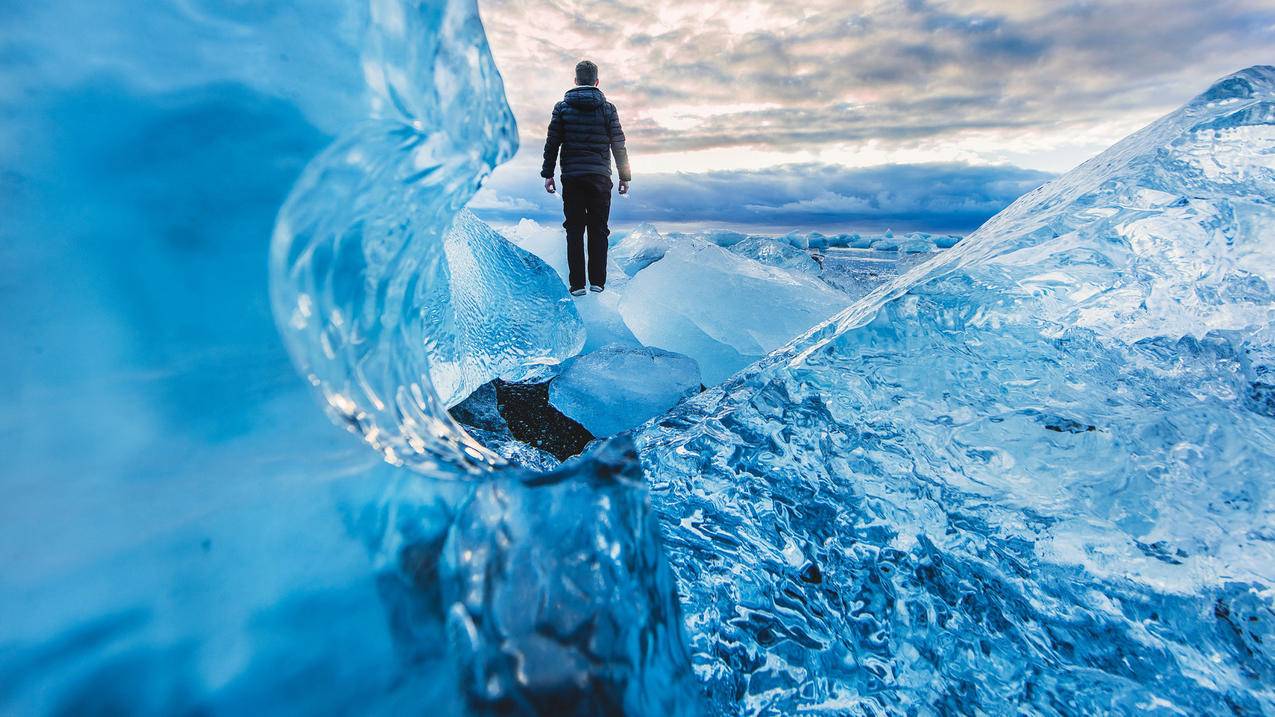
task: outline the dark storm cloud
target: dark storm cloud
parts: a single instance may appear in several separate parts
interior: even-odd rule
[[[935,231],[970,231],[1025,192],[1042,184],[1051,175],[1009,166],[973,166],[958,164],[893,165],[856,169],[810,164],[785,166],[759,171],[728,171],[655,175],[646,177],[631,199],[613,201],[613,218],[620,225],[652,220],[657,224],[720,223],[782,227],[813,227],[848,230],[892,226],[899,229],[923,229]],[[522,181],[513,173],[496,178],[473,203],[480,216],[502,224],[526,217],[557,223],[562,217],[559,197],[545,194],[541,186]]]

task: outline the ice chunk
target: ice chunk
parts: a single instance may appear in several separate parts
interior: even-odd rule
[[[609,344],[618,343],[635,346],[642,345],[622,319],[618,307],[626,290],[628,276],[609,253],[606,289],[602,294],[590,293],[576,300],[575,305],[585,326],[586,338],[582,353],[591,352]],[[556,270],[564,287],[569,282],[565,233],[561,227],[546,227],[530,219],[525,218],[509,232],[511,240],[541,258]]]
[[[761,263],[810,274],[818,274],[820,267],[807,251],[800,249],[789,243],[766,237],[757,236],[749,238],[731,246],[730,251]]]
[[[709,229],[691,233],[677,232],[668,232],[665,237],[670,240],[695,239],[724,247],[728,247],[752,236],[737,231],[722,229]]]
[[[17,378],[0,414],[7,504],[0,532],[8,559],[0,586],[0,714],[399,714],[422,710],[457,716],[489,706],[467,702],[457,686],[457,644],[444,632],[442,546],[463,506],[492,507],[469,495],[478,484],[495,489],[506,468],[451,421],[431,379],[430,353],[485,329],[454,326],[457,314],[499,325],[501,292],[461,265],[481,261],[541,278],[542,268],[452,218],[482,178],[516,148],[516,133],[473,0],[271,3],[212,0],[52,1],[4,6],[0,91],[0,232],[4,262],[2,375]],[[582,463],[553,480],[553,498],[517,498],[547,511],[503,520],[516,534],[465,532],[463,546],[477,554],[487,539],[554,570],[544,622],[567,628],[583,613],[591,622],[569,635],[536,633],[586,656],[575,694],[636,713],[676,714],[693,703],[685,658],[676,603],[643,500],[640,470],[631,451]],[[468,608],[482,615],[535,607],[507,588]],[[311,387],[374,451],[329,426],[308,395]],[[522,664],[521,695],[543,700],[547,666]],[[453,280],[475,279],[460,295],[473,305],[456,306]],[[279,218],[269,270],[262,259]],[[510,647],[522,648],[524,634],[508,630]],[[291,365],[280,332],[302,371]]]
[[[460,212],[444,238],[450,296],[437,295],[438,303],[418,309],[431,339],[426,356],[433,385],[446,406],[452,406],[495,377],[514,382],[527,380],[542,366],[555,364],[578,353],[584,345],[585,330],[575,305],[553,270],[538,257],[513,245],[467,210]]]
[[[632,276],[645,267],[663,257],[668,247],[668,242],[651,223],[642,223],[610,249],[610,258],[618,264],[628,276]]]
[[[660,533],[646,500],[645,483],[630,440],[622,437],[601,445],[588,460],[572,460],[551,475],[507,476],[479,484],[459,510],[440,557],[404,565],[408,584],[441,584],[442,601],[452,643],[457,647],[461,688],[478,713],[503,713],[518,704],[517,713],[552,715],[564,714],[689,715],[699,714],[697,689],[682,640],[678,597],[660,546]]]
[[[888,230],[882,237],[872,240],[869,247],[875,251],[890,251],[902,253],[927,253],[937,250],[938,246],[931,235],[918,232],[909,233],[901,237],[896,237]]]
[[[928,258],[922,254],[901,254],[897,252],[884,252],[865,249],[833,248],[823,255],[820,279],[856,299],[860,298],[882,285],[887,283]]]
[[[849,304],[848,296],[805,274],[763,264],[702,241],[687,239],[672,242],[664,258],[641,271],[630,282],[619,308],[625,322],[642,343],[689,355],[698,362],[706,385],[718,383],[753,360],[772,351]]]
[[[572,361],[549,386],[549,402],[564,414],[580,423],[596,436],[609,436],[639,425],[648,419],[666,411],[682,399],[699,391],[701,384],[700,372],[695,360],[683,355],[656,348],[610,345]]]
[[[1275,67],[1257,67],[1231,76],[1194,101],[1008,207],[961,242],[864,297],[828,324],[639,430],[638,439],[688,616],[696,666],[712,699],[728,704],[764,683],[767,710],[791,715],[853,700],[867,713],[942,712],[958,698],[963,709],[991,714],[1024,712],[1137,713],[1153,704],[1184,713],[1270,713],[1271,635],[1267,617],[1275,607],[1275,554],[1270,518],[1275,508],[1275,433],[1267,403],[1275,296],[1275,171]]]

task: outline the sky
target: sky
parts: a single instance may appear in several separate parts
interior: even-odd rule
[[[522,147],[513,161],[498,169],[470,206],[490,220],[509,224],[524,216],[543,222],[561,221],[560,199],[546,194],[538,176],[546,126],[554,103],[572,86],[575,62],[588,58],[600,66],[600,86],[618,110],[626,132],[634,177],[631,197],[613,201],[613,226],[652,221],[664,229],[718,226],[779,232],[791,229],[970,231],[1019,196],[1190,100],[1219,77],[1255,64],[1275,64],[1275,0],[903,0],[885,1],[821,0],[480,0],[481,14],[519,126]]]

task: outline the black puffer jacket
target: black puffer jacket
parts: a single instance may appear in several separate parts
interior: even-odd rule
[[[620,179],[627,182],[631,180],[630,170],[624,135],[616,109],[597,87],[579,86],[567,92],[563,100],[556,105],[549,125],[541,176],[545,178],[553,177],[555,163],[561,150],[561,172],[564,177],[592,174],[611,176],[611,154],[614,153]]]

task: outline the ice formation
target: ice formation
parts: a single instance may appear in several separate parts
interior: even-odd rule
[[[863,297],[871,291],[902,274],[930,257],[924,254],[900,254],[896,252],[880,252],[871,250],[831,248],[821,258],[820,279],[856,299]]]
[[[892,251],[902,253],[927,253],[937,250],[938,246],[931,235],[917,232],[907,234],[901,237],[894,236],[892,232],[887,231],[882,237],[872,240],[868,247],[876,251]]]
[[[643,344],[681,353],[697,360],[706,385],[713,385],[845,307],[850,298],[812,277],[751,260],[709,243],[688,238],[674,240],[664,258],[638,273],[629,283],[619,309],[627,325]]]
[[[696,667],[717,712],[782,713],[833,710],[878,714],[941,711],[1137,714],[1153,706],[1171,713],[1262,713],[1275,709],[1272,613],[1275,434],[1269,388],[1275,272],[1275,153],[1275,67],[1255,67],[1224,79],[1191,103],[1016,202],[956,246],[866,297],[811,334],[645,427],[638,439],[682,594]]]
[[[761,263],[810,274],[817,274],[821,268],[806,250],[796,248],[793,244],[765,237],[751,237],[729,247],[730,251]]]
[[[699,368],[693,358],[656,348],[610,345],[574,360],[550,383],[549,402],[564,414],[580,423],[596,436],[609,436],[634,427],[672,408],[678,401],[699,391],[701,384]]]
[[[447,295],[432,294],[418,311],[428,337],[424,354],[432,384],[445,405],[451,407],[493,378],[516,382],[534,377],[543,367],[555,365],[579,352],[585,344],[585,330],[574,303],[553,270],[537,257],[517,247],[467,211],[460,212],[444,236],[443,244],[447,281]]]
[[[680,620],[631,449],[614,443],[547,476],[514,469],[459,428],[447,413],[429,353],[462,343],[467,332],[428,333],[462,315],[499,323],[499,288],[479,282],[454,296],[449,273],[478,255],[538,285],[544,269],[456,214],[490,167],[513,152],[517,136],[472,0],[271,3],[56,2],[29,4],[6,16],[4,68],[21,67],[1,95],[0,192],[17,200],[0,213],[0,234],[6,238],[5,372],[22,380],[0,421],[6,434],[4,543],[14,555],[0,589],[0,627],[0,712],[7,714],[406,714],[426,708],[441,716],[497,710],[514,700],[676,714],[693,709]],[[489,658],[497,637],[508,665],[526,665],[553,640],[571,669],[513,675]],[[542,573],[537,587],[496,569],[509,564],[499,547]],[[495,589],[487,605],[467,601],[464,588],[490,568]],[[377,448],[375,452],[328,424],[307,393],[314,388],[336,419]],[[540,515],[497,515],[486,498],[548,508]],[[559,351],[500,332],[533,363]],[[556,328],[571,328],[570,312],[535,288]],[[509,607],[531,607],[536,594],[552,597],[548,616],[527,613],[511,623]],[[582,586],[562,568],[567,560],[596,581]],[[494,679],[471,690],[462,678],[482,669]],[[570,607],[583,629],[559,636]],[[267,277],[267,246],[277,218],[276,245]],[[301,372],[291,365],[279,334],[285,334]],[[284,307],[275,326],[270,298]],[[458,640],[470,624],[476,639]]]
[[[637,227],[613,247],[611,247],[608,256],[630,277],[647,266],[663,257],[668,247],[668,242],[651,223],[643,223]]]
[[[617,343],[636,346],[641,344],[627,326],[619,312],[618,307],[626,290],[628,276],[609,252],[606,291],[600,294],[592,293],[575,301],[575,306],[585,325],[586,337],[582,352],[589,353],[607,345]],[[526,250],[540,257],[558,272],[564,291],[568,280],[568,272],[564,230],[559,227],[545,227],[531,219],[524,219],[509,232],[510,239]]]
[[[7,411],[5,547],[11,555],[0,598],[0,698],[4,714],[357,714],[546,712],[684,714],[704,692],[710,713],[1266,713],[1275,711],[1271,571],[1275,332],[1272,328],[1273,68],[1254,68],[1223,80],[1191,104],[1015,204],[951,251],[935,255],[797,342],[639,431],[642,461],[656,500],[651,514],[633,453],[622,437],[544,474],[509,467],[507,459],[552,467],[543,456],[482,444],[455,424],[439,391],[471,380],[434,369],[429,352],[466,343],[436,330],[453,311],[451,239],[540,279],[544,268],[496,242],[457,212],[490,168],[513,152],[516,135],[473,1],[306,2],[304,7],[220,1],[88,3],[26,3],[5,25],[11,92],[0,93],[6,136],[0,148],[6,266],[4,374],[18,379]],[[714,249],[703,257],[712,290],[756,292],[716,315],[695,304],[695,279],[676,249],[603,297],[693,287],[666,316],[670,336],[742,366],[782,332],[748,333],[755,317],[784,319],[812,279]],[[268,309],[265,239],[278,218],[272,297],[282,308],[278,331]],[[375,453],[324,422],[306,394],[313,387],[340,422],[375,446]],[[552,343],[526,348],[527,365],[562,353]],[[737,244],[748,236],[715,230],[714,243]],[[301,376],[278,341],[285,334]]]

